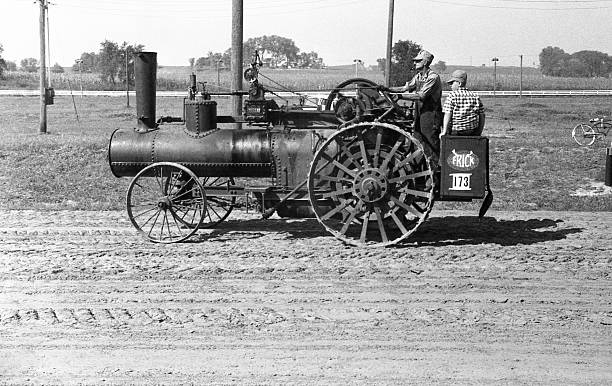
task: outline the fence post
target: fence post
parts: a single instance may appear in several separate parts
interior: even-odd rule
[[[606,160],[605,179],[605,185],[608,186],[612,187],[612,145],[611,143],[611,147],[606,148]]]

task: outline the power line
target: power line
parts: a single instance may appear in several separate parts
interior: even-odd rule
[[[504,2],[527,3],[552,3],[556,4],[571,3],[605,3],[612,2],[612,0],[561,0],[563,1],[555,0],[498,0],[496,1]]]
[[[142,2],[136,2],[107,0],[103,3],[88,4],[84,5],[81,1],[65,0],[57,0],[57,4],[62,7],[96,11],[102,11],[108,14],[119,15],[126,15],[126,12],[141,16],[167,18],[169,13],[181,15],[184,18],[202,20],[203,16],[194,15],[194,11],[201,10],[205,10],[207,16],[213,14],[217,16],[224,16],[229,17],[229,10],[224,2],[207,2],[205,3],[200,1],[192,3],[178,2],[172,2],[165,1],[153,4],[153,5],[148,2],[146,8],[141,6]],[[364,0],[337,0],[332,2],[321,0],[311,0],[292,4],[292,8],[288,9],[286,2],[281,2],[273,3],[267,2],[255,3],[249,2],[245,7],[246,11],[252,12],[253,16],[272,16],[293,13],[297,10],[306,11],[318,10],[324,8],[336,8],[360,3],[364,3]],[[117,11],[120,7],[121,12]]]
[[[581,7],[571,6],[559,8],[551,7],[520,7],[489,5],[478,4],[468,3],[459,3],[450,1],[440,0],[427,0],[425,1],[436,3],[459,6],[482,8],[491,9],[505,9],[520,10],[539,11],[537,10],[546,11],[587,10],[591,10],[606,9],[612,8],[612,6],[597,6]],[[555,2],[555,4],[559,4],[559,2]]]

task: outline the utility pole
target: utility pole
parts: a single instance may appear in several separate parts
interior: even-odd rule
[[[125,52],[125,58],[126,86],[126,107],[130,108],[129,89],[129,81],[128,62],[128,48],[126,45]]]
[[[358,75],[358,67],[361,62],[362,64],[362,60],[358,59],[354,59],[355,67],[355,77],[359,76]]]
[[[394,4],[394,0],[389,0],[388,30],[387,37],[387,45],[385,67],[385,85],[390,88],[391,85],[391,62],[392,50],[393,28]]]
[[[242,86],[243,40],[243,0],[232,0],[232,39],[231,62],[232,82],[231,86],[233,91],[242,91]],[[232,95],[233,115],[238,116],[242,115],[242,95]],[[234,123],[234,129],[241,129],[242,125],[239,123]]]
[[[495,57],[491,59],[494,63],[494,76],[493,91],[493,95],[495,98],[496,92],[496,65],[499,60],[497,57]]]
[[[217,89],[220,90],[220,66],[223,61],[222,59],[218,59],[217,62],[217,66],[216,64],[217,70]]]
[[[45,19],[48,3],[47,5],[47,0],[39,0],[40,8],[39,30],[40,36],[40,67],[39,71],[40,75],[40,117],[39,134],[47,134],[47,112],[46,89],[47,85],[46,72],[46,26]]]
[[[83,60],[81,59],[77,59],[76,62],[79,66],[79,80],[81,95],[81,99],[83,98],[83,94],[82,77],[82,66]]]
[[[520,72],[519,91],[519,98],[522,98],[522,92],[523,86],[522,88],[523,74],[523,54],[519,55],[520,59]]]

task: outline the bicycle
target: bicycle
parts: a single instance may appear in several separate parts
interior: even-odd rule
[[[597,139],[604,139],[608,134],[612,128],[612,118],[604,116],[591,119],[589,121],[591,125],[581,123],[575,126],[572,131],[572,136],[576,143],[582,146],[589,146],[594,144]]]

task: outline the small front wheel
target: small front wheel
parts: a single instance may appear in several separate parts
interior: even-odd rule
[[[127,194],[127,210],[130,220],[136,229],[145,237],[153,242],[164,243],[175,243],[185,240],[195,233],[202,223],[207,211],[207,205],[205,191],[195,174],[185,167],[179,164],[168,162],[160,162],[148,166],[139,172],[130,183]]]
[[[591,126],[584,124],[578,124],[573,128],[572,133],[572,137],[576,143],[582,146],[589,146],[593,144],[596,138],[595,132]]]

